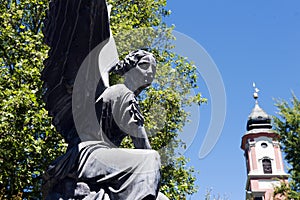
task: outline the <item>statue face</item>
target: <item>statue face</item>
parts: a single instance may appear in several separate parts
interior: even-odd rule
[[[129,79],[131,83],[129,83],[133,85],[137,88],[136,89],[140,88],[144,88],[150,85],[152,82],[155,76],[156,70],[156,62],[152,56],[145,56],[141,58],[142,59],[138,62],[137,66],[128,71],[125,75],[127,80]]]
[[[139,76],[143,77],[145,85],[146,84],[151,84],[155,76],[156,70],[156,63],[154,59],[152,57],[150,58],[147,56],[144,57],[140,59],[142,60],[140,60],[135,68],[137,72],[137,73],[141,74]]]

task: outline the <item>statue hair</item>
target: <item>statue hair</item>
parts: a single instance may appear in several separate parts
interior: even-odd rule
[[[149,60],[151,62],[155,62],[154,65],[156,65],[156,63],[155,58],[153,54],[147,51],[139,49],[131,52],[122,60],[117,63],[113,69],[112,72],[122,76],[127,72],[133,68],[135,68],[141,59],[146,56],[151,57]]]

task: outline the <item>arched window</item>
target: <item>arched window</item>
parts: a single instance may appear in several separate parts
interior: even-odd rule
[[[272,172],[272,168],[271,161],[268,159],[264,159],[262,160],[263,170],[265,174],[271,174]]]

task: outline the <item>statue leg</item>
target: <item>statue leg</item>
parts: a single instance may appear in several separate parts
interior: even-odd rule
[[[153,150],[129,149],[114,148],[110,149],[104,148],[96,148],[93,146],[84,150],[80,155],[78,172],[79,176],[79,181],[82,181],[88,184],[92,191],[96,191],[100,188],[104,188],[105,192],[113,199],[135,200],[139,200],[150,197],[155,200],[158,191],[160,176],[160,158],[158,153]]]

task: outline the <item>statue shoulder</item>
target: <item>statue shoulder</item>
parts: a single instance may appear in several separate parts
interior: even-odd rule
[[[106,89],[101,96],[101,99],[102,97],[104,101],[109,101],[113,99],[118,99],[128,95],[134,95],[134,93],[130,90],[123,84],[117,84],[112,86],[111,86]]]

